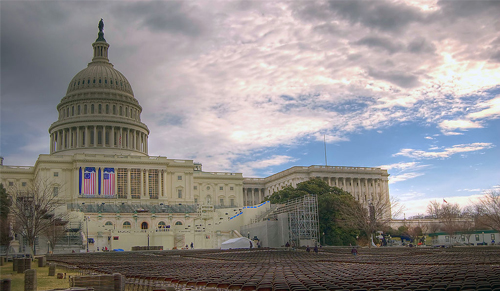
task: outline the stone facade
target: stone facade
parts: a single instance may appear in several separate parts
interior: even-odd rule
[[[269,205],[253,208],[245,207],[259,204],[268,196],[288,185],[294,186],[298,183],[318,176],[330,184],[351,192],[360,201],[364,203],[373,195],[379,194],[388,195],[387,171],[377,168],[330,167],[323,166],[294,167],[266,178],[244,178],[242,173],[204,172],[201,165],[193,161],[148,155],[149,128],[141,121],[142,108],[135,97],[130,82],[108,61],[108,45],[102,31],[93,45],[93,57],[91,62],[71,80],[65,96],[57,106],[58,118],[49,128],[50,144],[50,154],[41,154],[35,164],[29,167],[5,166],[0,161],[0,181],[11,195],[25,195],[31,184],[48,184],[52,193],[64,202],[57,213],[68,213],[69,227],[78,234],[82,251],[99,251],[120,248],[128,250],[135,246],[161,246],[165,249],[184,247],[193,243],[195,248],[217,248],[223,240],[233,237],[239,231],[241,226],[250,223],[254,217],[269,209]],[[75,244],[72,238],[67,238],[68,246]],[[42,238],[38,240],[43,244],[48,240]]]

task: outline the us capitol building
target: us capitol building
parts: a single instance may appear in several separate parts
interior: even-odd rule
[[[109,45],[104,38],[102,20],[99,25],[98,37],[93,44],[93,58],[86,68],[77,73],[70,82],[65,96],[57,106],[58,118],[49,128],[50,140],[50,154],[41,154],[33,167],[5,166],[1,157],[0,174],[1,182],[10,194],[19,193],[33,183],[49,181],[52,193],[64,201],[64,205],[58,211],[65,214],[70,232],[61,244],[61,248],[84,248],[89,241],[89,250],[118,249],[130,250],[134,246],[161,246],[165,249],[181,248],[192,243],[195,248],[219,248],[225,240],[243,235],[254,236],[250,233],[240,233],[242,228],[255,222],[272,208],[269,202],[264,202],[267,196],[289,185],[293,186],[308,179],[319,177],[332,186],[336,186],[349,192],[360,202],[366,204],[372,195],[388,195],[388,171],[378,168],[319,166],[293,167],[265,178],[245,178],[241,173],[203,172],[201,164],[188,160],[170,159],[166,157],[148,155],[149,128],[141,120],[142,108],[135,97],[129,81],[109,62],[108,55]],[[272,246],[272,243],[261,237],[262,246]],[[38,248],[43,250],[46,240],[40,239]]]

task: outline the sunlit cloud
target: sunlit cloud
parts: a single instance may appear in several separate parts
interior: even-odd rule
[[[393,184],[399,182],[405,181],[406,180],[411,179],[424,175],[424,173],[412,172],[407,172],[409,173],[405,173],[397,175],[391,175],[389,178],[389,184]]]
[[[455,154],[468,152],[472,152],[492,148],[494,145],[490,143],[473,143],[469,144],[461,144],[446,148],[441,151],[427,151],[412,149],[403,149],[398,152],[392,156],[403,156],[418,159],[424,159],[447,158]]]

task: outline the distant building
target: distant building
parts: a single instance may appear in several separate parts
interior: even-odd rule
[[[319,177],[332,186],[337,186],[353,194],[356,199],[365,204],[375,195],[381,194],[388,197],[388,171],[379,168],[315,166],[305,167],[294,167],[266,178],[244,178],[241,173],[214,172],[202,172],[202,165],[193,161],[148,155],[149,129],[141,120],[142,109],[126,77],[108,61],[108,46],[101,28],[93,45],[93,58],[86,68],[76,74],[70,82],[65,96],[57,106],[58,118],[49,128],[50,142],[50,154],[41,154],[33,167],[4,166],[2,158],[0,165],[0,180],[12,195],[22,195],[30,184],[42,181],[50,183],[53,194],[66,202],[59,212],[68,214],[69,225],[66,239],[60,241],[60,248],[67,250],[89,246],[90,251],[119,248],[129,250],[134,246],[161,246],[165,249],[184,247],[192,242],[195,248],[218,248],[224,240],[238,236],[241,226],[250,224],[257,217],[270,209],[269,203],[261,203],[266,197],[288,185],[295,186],[300,182]],[[39,239],[39,249],[46,249],[45,240]]]

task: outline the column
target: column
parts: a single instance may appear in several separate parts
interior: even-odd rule
[[[140,192],[141,200],[144,195],[144,174],[145,170],[141,170],[140,173],[141,177],[140,178],[141,183],[140,188]]]
[[[162,191],[161,183],[162,179],[162,175],[163,171],[159,170],[158,171],[158,199],[160,199]],[[186,186],[186,197],[187,195],[188,189]],[[135,137],[135,132],[134,135]],[[135,141],[135,138],[134,139]]]
[[[75,148],[80,148],[80,138],[81,140],[80,133],[80,127],[77,127],[76,130],[76,143]]]
[[[84,141],[85,143],[85,147],[89,147],[90,142],[90,138],[89,133],[88,126],[85,126],[85,137]]]
[[[97,126],[94,126],[93,128],[93,132],[94,140],[93,147],[97,147]]]
[[[167,190],[168,186],[167,181],[167,171],[164,171],[163,177],[164,181],[163,193],[163,197],[167,198],[168,197],[167,194]],[[201,189],[200,187],[200,189],[199,188],[201,194]],[[201,196],[200,194],[200,199],[201,197]],[[201,185],[199,186],[201,187]]]
[[[146,193],[145,192],[144,198],[148,199],[150,198],[149,195],[149,169],[146,169],[145,172],[146,173],[145,180],[145,185],[146,185],[145,189]]]
[[[141,132],[139,131],[137,131],[136,140],[136,148],[139,152],[141,150],[140,145],[140,138]]]
[[[58,151],[62,150],[62,146],[63,138],[62,130],[59,130],[58,133]]]
[[[366,201],[368,204],[368,201],[371,201],[370,192],[369,182],[369,178],[366,178],[365,181],[366,181],[365,185],[366,189],[366,193],[367,201]]]
[[[67,144],[66,139],[67,138],[66,134],[66,130],[64,128],[62,131],[63,140],[62,145],[62,149],[66,149]]]
[[[54,136],[53,132],[50,136],[50,153],[53,153],[54,152],[53,145],[54,140]]]
[[[131,199],[131,172],[130,168],[127,168],[127,199]]]
[[[114,130],[115,132],[114,128],[116,127],[112,126],[111,125],[110,136],[110,147],[114,148],[115,147],[114,142],[115,142],[114,139]]]

